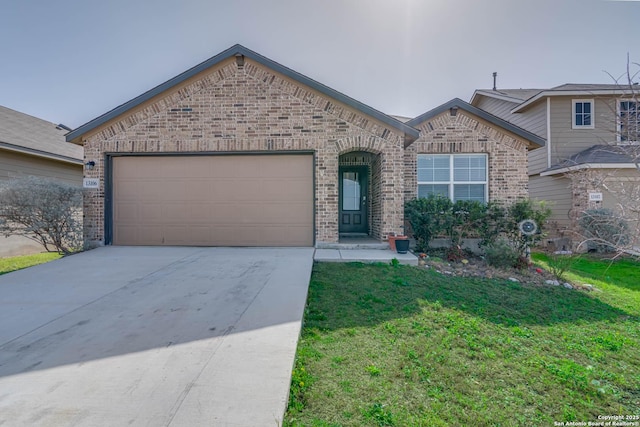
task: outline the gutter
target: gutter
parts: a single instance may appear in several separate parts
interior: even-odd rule
[[[55,154],[40,150],[23,147],[8,143],[0,142],[0,148],[8,151],[17,152],[22,154],[26,154],[31,155],[37,157],[49,159],[71,164],[78,165],[83,165],[83,160],[67,156]]]

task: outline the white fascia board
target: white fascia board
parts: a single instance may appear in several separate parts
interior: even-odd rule
[[[587,96],[610,95],[620,96],[632,94],[631,90],[602,90],[586,91],[544,91],[534,96],[520,104],[510,111],[512,113],[520,113],[528,107],[539,100],[544,97],[559,96]]]

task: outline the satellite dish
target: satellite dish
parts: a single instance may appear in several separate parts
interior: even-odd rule
[[[531,219],[526,219],[522,221],[518,224],[518,226],[520,231],[523,235],[530,236],[534,235],[538,230],[538,227],[535,221]]]

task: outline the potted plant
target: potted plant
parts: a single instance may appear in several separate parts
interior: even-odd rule
[[[395,242],[397,253],[402,254],[406,254],[408,251],[410,242],[407,236],[402,236],[404,238],[399,238],[400,236],[397,236]]]
[[[395,235],[395,233],[391,233],[388,235],[389,247],[390,245],[390,250],[395,251],[396,251],[396,241],[402,239],[407,239],[407,236],[403,235]]]

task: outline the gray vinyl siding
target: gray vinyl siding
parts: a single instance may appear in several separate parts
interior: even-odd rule
[[[78,165],[47,159],[10,151],[0,150],[0,180],[6,180],[22,176],[26,176],[30,175],[35,176],[46,177],[74,184],[81,185],[83,176],[82,165]]]
[[[535,149],[528,152],[528,174],[533,175],[538,174],[548,168],[547,159],[547,147],[540,147],[542,148]]]
[[[593,96],[586,96],[574,97],[569,96],[565,97],[551,97],[551,161],[552,165],[567,159],[572,155],[595,145],[616,142],[616,124],[615,99],[598,98]],[[593,99],[595,104],[593,113],[594,119],[594,129],[572,129],[572,103],[573,99]]]
[[[484,96],[481,96],[478,102],[475,106],[533,133],[541,137],[546,139],[546,102],[541,102],[537,104],[523,113],[512,114],[510,111],[519,104]]]
[[[572,206],[571,182],[569,178],[554,176],[531,176],[529,182],[529,194],[531,199],[541,201],[543,200],[549,202],[549,207],[553,211],[549,221],[556,222],[560,228],[568,228],[570,224],[569,216]]]

